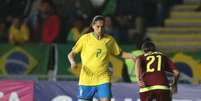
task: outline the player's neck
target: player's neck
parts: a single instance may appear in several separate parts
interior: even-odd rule
[[[102,34],[96,34],[94,31],[93,34],[96,38],[96,39],[100,40],[102,38]]]
[[[149,51],[144,54],[145,56],[149,55],[153,53],[152,51]]]

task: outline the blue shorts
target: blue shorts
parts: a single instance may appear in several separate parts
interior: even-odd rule
[[[103,84],[95,86],[86,86],[80,85],[79,88],[79,93],[78,95],[79,99],[90,100],[92,100],[96,93],[96,97],[100,99],[105,98],[111,98],[112,96],[111,88],[111,84],[110,83],[106,83],[104,84]]]

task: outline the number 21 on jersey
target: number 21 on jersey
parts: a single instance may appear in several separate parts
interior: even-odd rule
[[[151,55],[147,57],[146,58],[146,59],[148,62],[146,66],[146,72],[152,72],[157,71],[161,71],[161,65],[162,61],[161,63],[162,59],[162,56],[161,55],[157,55],[155,56]],[[152,64],[155,62],[157,62],[157,67],[152,67]]]

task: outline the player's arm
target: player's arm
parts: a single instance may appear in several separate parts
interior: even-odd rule
[[[136,58],[136,57],[130,53],[123,51],[121,53],[121,57],[127,59],[133,59],[135,62]]]
[[[76,68],[76,64],[77,66],[75,59],[75,55],[76,55],[72,50],[68,55],[68,59],[71,65],[71,69],[72,69]]]
[[[137,58],[130,53],[126,52],[121,49],[117,43],[114,38],[112,38],[112,42],[111,46],[112,52],[111,53],[116,56],[118,55],[119,56],[125,59],[131,59],[135,60]]]
[[[176,69],[174,69],[173,72],[174,79],[171,85],[172,91],[173,93],[177,93],[177,84],[180,74],[180,72]]]
[[[179,80],[180,72],[176,69],[174,69],[173,72],[174,79],[173,84],[177,84],[178,78]]]
[[[170,84],[172,89],[171,89],[173,93],[176,93],[177,91],[177,84],[180,74],[180,73],[176,67],[176,64],[172,62],[168,57],[167,59],[167,64],[168,64],[167,68],[168,66],[167,71],[174,73],[173,74],[173,78],[174,76],[173,82]]]
[[[80,38],[73,47],[72,49],[68,55],[68,59],[71,65],[71,69],[72,69],[76,68],[77,64],[76,65],[75,57],[77,53],[81,52],[81,51],[83,47],[83,42],[86,42],[84,41],[85,39],[84,35],[83,37],[82,35]]]
[[[138,58],[136,58],[135,67],[135,71],[134,71],[136,75],[137,82],[140,87],[144,87],[145,86],[144,82],[141,78],[140,76],[141,70],[140,71],[141,66],[140,59]]]

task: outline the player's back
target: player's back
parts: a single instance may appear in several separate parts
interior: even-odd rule
[[[145,82],[145,86],[162,85],[170,86],[169,85],[167,78],[165,74],[165,71],[167,71],[171,72],[172,70],[170,66],[172,66],[172,62],[163,54],[160,52],[148,52],[150,53],[146,53],[140,56],[141,68],[140,79],[141,79]]]

